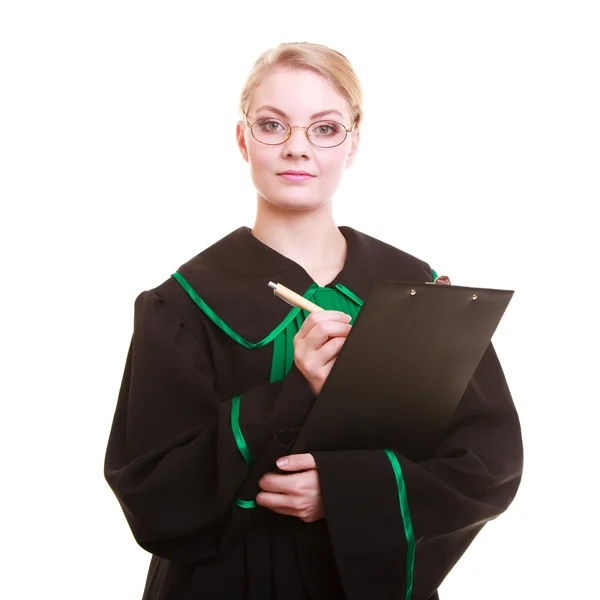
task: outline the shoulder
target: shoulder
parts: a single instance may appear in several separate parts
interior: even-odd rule
[[[350,227],[340,227],[347,239],[352,239],[352,244],[362,256],[364,261],[369,261],[374,272],[378,278],[403,278],[412,277],[419,279],[424,278],[429,281],[433,279],[433,271],[428,262],[382,240]]]
[[[227,271],[227,264],[223,264],[223,257],[227,257],[238,244],[243,234],[242,228],[238,228],[213,244],[207,247],[172,271],[160,284],[140,292],[135,300],[136,313],[147,311],[161,307],[175,312],[184,321],[198,321],[198,310],[196,305],[190,301],[190,291],[186,290],[185,282],[190,281],[194,283],[199,280],[209,281],[213,282],[221,278]],[[184,275],[183,282],[174,277],[178,274]]]

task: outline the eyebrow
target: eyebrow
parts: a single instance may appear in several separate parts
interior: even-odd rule
[[[315,119],[331,114],[336,114],[343,118],[345,117],[341,112],[336,109],[330,109],[328,110],[320,111],[310,116],[310,120]],[[261,111],[261,110],[273,112],[286,119],[290,118],[284,113],[284,112],[277,108],[272,106],[267,105],[263,105],[257,109],[257,113]]]

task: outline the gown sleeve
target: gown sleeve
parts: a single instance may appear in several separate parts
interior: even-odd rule
[[[149,552],[174,561],[190,563],[215,557],[254,520],[261,518],[262,508],[247,510],[234,502],[241,492],[254,499],[258,490],[257,481],[275,462],[269,455],[278,456],[286,451],[280,437],[287,427],[298,427],[315,398],[308,383],[297,369],[291,369],[285,379],[249,390],[244,396],[238,427],[243,432],[255,462],[251,465],[244,459],[232,429],[232,399],[222,399],[215,390],[216,376],[207,340],[192,334],[172,307],[155,290],[141,293],[135,301],[134,331],[129,349],[105,457],[104,472],[106,480],[117,497],[136,541]],[[281,405],[295,405],[295,411],[291,413],[280,410]]]
[[[523,452],[519,420],[495,350],[490,343],[460,402],[446,435],[430,459],[415,462],[404,456],[399,449],[313,452],[320,476],[325,513],[336,559],[348,600],[363,598],[428,600],[487,521],[496,517],[508,507],[517,492],[522,472]]]

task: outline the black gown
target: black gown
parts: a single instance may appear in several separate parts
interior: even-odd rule
[[[484,525],[507,509],[517,492],[522,472],[522,445],[519,419],[492,343],[488,347],[460,403],[444,439],[430,458],[414,463],[396,449],[315,452],[326,517],[310,525],[295,517],[280,515],[254,503],[261,475],[273,469],[277,457],[287,454],[315,398],[306,380],[295,366],[289,343],[306,314],[273,295],[266,283],[275,280],[300,293],[331,293],[357,312],[375,280],[431,281],[433,272],[427,263],[354,229],[340,226],[349,248],[343,269],[330,284],[320,289],[302,267],[255,239],[248,227],[240,227],[180,267],[173,277],[136,298],[134,328],[105,459],[105,476],[120,503],[137,543],[152,554],[143,600],[223,599],[228,600],[386,600],[438,598],[437,588]]]

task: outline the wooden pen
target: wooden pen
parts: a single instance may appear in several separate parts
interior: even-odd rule
[[[324,309],[289,289],[281,284],[276,283],[269,281],[268,286],[273,289],[273,293],[281,298],[289,304],[296,307],[300,308],[309,312],[323,311]]]

